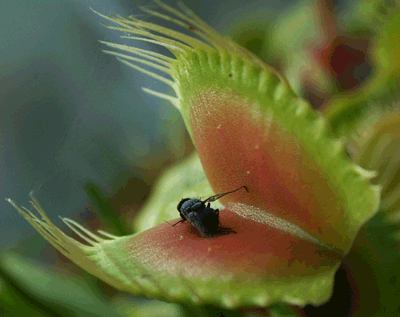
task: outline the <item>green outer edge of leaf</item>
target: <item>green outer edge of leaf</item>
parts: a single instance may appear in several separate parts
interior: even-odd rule
[[[328,244],[347,252],[361,226],[375,214],[379,201],[379,188],[370,184],[369,179],[376,175],[363,169],[349,160],[341,141],[336,138],[328,126],[327,120],[318,113],[312,110],[308,103],[295,95],[286,82],[278,73],[267,67],[263,69],[245,61],[243,57],[235,55],[223,50],[208,52],[196,49],[181,56],[172,64],[173,76],[179,90],[181,110],[190,134],[192,135],[189,118],[191,99],[195,93],[203,93],[209,90],[239,93],[250,101],[255,102],[263,111],[271,113],[288,132],[293,133],[300,139],[310,155],[320,164],[333,186],[344,200],[343,204],[349,211],[342,226],[336,230],[346,238],[342,245],[335,245],[335,241],[324,241]]]
[[[113,278],[126,286],[122,290],[138,295],[174,302],[190,303],[196,305],[210,304],[231,309],[242,307],[266,307],[276,303],[287,303],[293,305],[303,306],[309,303],[319,305],[325,302],[330,298],[333,286],[333,277],[340,263],[335,267],[315,276],[299,277],[288,277],[286,281],[282,280],[274,281],[261,281],[250,279],[245,282],[238,282],[234,278],[221,280],[210,278],[186,277],[180,274],[174,276],[163,272],[161,268],[154,268],[134,260],[132,252],[127,251],[127,243],[131,245],[132,236],[125,236],[94,247],[89,258],[101,268],[104,264],[109,274],[113,273]],[[109,257],[107,261],[103,261],[105,256]]]

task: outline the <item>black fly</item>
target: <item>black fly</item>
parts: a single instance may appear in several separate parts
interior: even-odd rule
[[[235,190],[220,194],[215,195],[210,197],[203,201],[197,199],[185,198],[181,200],[177,207],[177,208],[182,219],[173,225],[174,226],[181,222],[188,221],[191,225],[197,229],[202,236],[210,238],[214,237],[214,234],[226,233],[234,231],[228,228],[224,228],[219,226],[219,210],[210,207],[210,202],[213,202],[226,195],[237,191],[243,188],[248,192],[248,188],[245,186],[240,187]]]

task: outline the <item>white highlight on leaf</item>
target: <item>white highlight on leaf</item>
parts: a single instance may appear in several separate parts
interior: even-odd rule
[[[266,224],[272,227],[277,229],[291,234],[297,237],[311,242],[315,244],[329,248],[330,247],[324,244],[316,238],[312,236],[302,229],[296,225],[290,222],[275,215],[266,212],[266,211],[253,206],[251,206],[239,203],[232,203],[227,206],[229,210],[237,214],[242,217],[259,223]]]

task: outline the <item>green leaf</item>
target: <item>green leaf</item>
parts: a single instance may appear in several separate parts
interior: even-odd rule
[[[400,309],[399,295],[400,291],[400,253],[399,249],[400,233],[400,132],[400,118],[398,103],[384,111],[379,108],[369,112],[363,123],[359,125],[353,137],[351,144],[356,149],[354,157],[357,162],[364,167],[377,170],[378,174],[374,181],[382,187],[382,198],[379,213],[366,223],[358,235],[350,252],[344,260],[347,273],[354,288],[353,295],[353,304],[356,308],[352,316],[356,317],[369,316],[379,317],[390,316],[398,316]]]
[[[13,253],[3,253],[0,257],[0,275],[8,287],[7,291],[14,300],[14,304],[9,306],[14,308],[14,314],[21,316],[35,316],[35,313],[29,313],[30,309],[38,311],[37,316],[40,316],[40,312],[46,316],[83,316],[107,314],[107,316],[117,316],[98,295],[94,293],[86,283],[72,275],[66,276],[57,273],[34,261],[25,258]]]
[[[351,251],[344,261],[348,274],[351,278],[353,290],[353,305],[356,308],[352,316],[356,317],[371,316],[377,317],[398,316],[400,309],[400,303],[399,299],[400,289],[400,276],[399,267],[400,265],[399,240],[393,238],[399,230],[399,225],[388,222],[385,218],[385,213],[382,211],[367,223],[358,236]]]
[[[359,123],[369,111],[375,99],[381,100],[389,95],[398,95],[398,79],[400,75],[400,61],[398,57],[400,53],[400,35],[398,31],[400,27],[400,7],[397,2],[376,0],[370,0],[368,1],[360,1],[357,5],[359,18],[371,24],[370,27],[374,29],[375,33],[371,40],[371,46],[370,53],[373,66],[373,71],[367,81],[356,90],[335,96],[329,103],[325,110],[325,113],[329,119],[333,129],[338,135],[344,135],[350,133]]]
[[[374,79],[374,85],[378,91],[381,86],[382,86],[392,79],[398,77],[400,74],[400,62],[398,57],[400,50],[400,35],[398,31],[400,27],[400,7],[397,2],[393,9],[391,8],[387,18],[381,26],[381,32],[378,34],[376,39],[373,43],[372,54],[374,62],[377,66],[377,70],[376,71],[377,75]]]
[[[116,296],[112,301],[111,306],[120,316],[127,317],[149,317],[147,316],[156,317],[175,317],[196,316],[190,315],[185,315],[180,305],[168,303],[162,301],[154,300],[147,300],[141,297],[124,296],[122,293],[120,296]]]
[[[22,290],[12,281],[6,276],[0,267],[0,311],[1,315],[6,317],[10,316],[28,316],[41,317],[54,316],[54,310],[51,306],[39,299],[35,296],[31,296]],[[57,316],[61,316],[62,312],[61,310]],[[75,315],[69,311],[69,316]],[[66,313],[65,309],[63,312]]]
[[[156,1],[169,15],[143,10],[192,31],[210,44],[156,24],[129,18],[101,16],[117,25],[109,27],[130,34],[135,34],[168,48],[177,59],[125,45],[104,43],[110,47],[131,53],[136,56],[107,51],[121,59],[124,63],[169,85],[176,93],[176,97],[146,89],[146,91],[169,101],[180,110],[197,149],[199,158],[193,157],[164,175],[137,224],[141,232],[135,235],[118,237],[99,231],[103,237],[93,234],[72,220],[63,218],[64,223],[89,244],[84,245],[67,236],[50,221],[36,200],[32,196],[32,204],[43,219],[9,201],[52,245],[82,268],[118,289],[140,295],[188,304],[210,305],[232,309],[243,307],[264,307],[279,303],[302,306],[309,304],[318,305],[328,300],[331,294],[334,274],[362,225],[375,214],[379,198],[379,189],[371,185],[369,179],[375,175],[363,169],[348,159],[341,141],[335,138],[324,118],[312,110],[309,104],[294,94],[283,77],[255,56],[232,41],[219,35],[181,3],[182,12]],[[220,202],[226,207],[220,213],[221,226],[232,228],[234,232],[211,239],[204,238],[187,222],[173,227],[165,221],[179,216],[176,207],[180,199],[225,192],[246,185],[250,192],[239,191],[223,197]],[[174,79],[168,79],[137,64],[163,72]]]
[[[399,105],[395,103],[395,106],[384,111],[378,109],[370,112],[369,116],[359,125],[359,129],[354,133],[356,136],[352,138],[352,144],[357,150],[353,158],[361,165],[366,168],[371,168],[377,171],[378,175],[373,181],[382,187],[382,195],[380,208],[389,222],[394,223],[400,223],[398,216],[400,209],[400,155],[399,151],[400,145],[400,132],[399,128],[400,124]]]

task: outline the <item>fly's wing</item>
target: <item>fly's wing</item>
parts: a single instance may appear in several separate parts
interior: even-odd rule
[[[214,235],[220,235],[232,233],[236,233],[237,232],[232,229],[227,227],[224,227],[220,226],[219,215],[219,210],[217,209],[215,210],[211,208],[206,208],[204,211],[205,217],[203,221],[203,224],[207,227],[208,231],[212,233]]]
[[[203,212],[193,212],[189,214],[188,213],[187,218],[188,221],[203,237],[208,238],[213,238],[214,236],[212,232],[210,232],[209,228],[208,228],[206,223],[204,222],[205,216]]]
[[[211,225],[205,221],[204,214],[200,212],[198,213],[191,213],[187,216],[187,220],[201,235],[202,236],[206,238],[214,238],[216,234],[217,235],[221,235],[233,233],[237,232],[232,229],[227,227],[223,227],[219,226],[219,222],[218,221],[217,225],[213,224]]]
[[[237,233],[230,228],[220,227],[219,224],[219,211],[211,208],[206,208],[200,212],[193,212],[188,215],[187,219],[192,226],[204,237],[208,238],[212,238],[216,235],[233,233]]]
[[[231,228],[227,227],[220,227],[220,225],[217,229],[216,234],[220,234],[221,235],[233,233],[236,234],[237,232]]]

